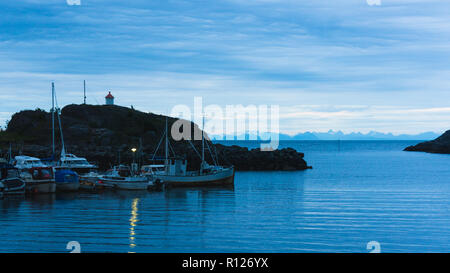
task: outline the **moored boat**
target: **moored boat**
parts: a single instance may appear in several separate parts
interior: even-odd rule
[[[3,195],[9,195],[24,194],[25,192],[25,183],[20,177],[19,170],[13,166],[9,164],[5,163],[0,163],[0,184],[2,184],[2,189]]]
[[[90,163],[85,159],[87,158],[78,157],[73,154],[66,154],[63,152],[60,159],[59,164],[59,166],[68,168],[76,172],[77,174],[82,175],[89,173],[98,168],[97,166]]]
[[[54,173],[51,167],[34,167],[27,170],[22,171],[21,176],[24,179],[26,187],[26,192],[31,193],[54,193],[56,190],[56,186],[55,182]]]
[[[217,165],[218,160],[211,153],[211,157],[214,162],[213,166],[209,165],[205,160],[205,144],[209,145],[205,140],[202,129],[202,148],[201,155],[196,151],[194,145],[192,146],[196,152],[201,158],[200,170],[196,171],[187,171],[187,161],[176,157],[172,159],[169,158],[169,150],[168,129],[167,120],[166,118],[165,141],[166,145],[165,152],[165,167],[164,172],[155,172],[154,177],[163,181],[166,187],[195,187],[218,186],[234,186],[235,170],[233,166],[227,167]],[[208,145],[208,150],[211,152],[211,150]]]
[[[128,190],[147,190],[149,186],[149,177],[143,176],[133,174],[128,166],[121,165],[115,167],[111,170],[110,170],[104,175],[100,177],[98,182],[108,186],[114,187],[115,189]]]
[[[77,173],[67,168],[61,167],[54,167],[55,172],[55,176],[56,186],[57,191],[78,191],[80,187],[79,177]]]

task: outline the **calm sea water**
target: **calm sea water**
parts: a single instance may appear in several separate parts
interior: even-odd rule
[[[66,248],[68,241],[79,241],[82,252],[368,252],[366,246],[369,241],[380,242],[382,252],[450,252],[450,155],[403,152],[402,148],[418,142],[414,141],[341,141],[300,141],[296,142],[281,142],[283,147],[292,147],[305,153],[305,159],[315,169],[295,172],[236,172],[235,190],[223,189],[178,189],[165,192],[116,192],[97,194],[83,193],[44,195],[27,198],[6,198],[0,201],[0,252],[69,252]],[[255,148],[259,144],[242,142],[238,144]]]

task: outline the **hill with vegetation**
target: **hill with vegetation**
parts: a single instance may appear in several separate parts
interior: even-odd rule
[[[162,137],[165,130],[166,116],[143,112],[130,108],[113,105],[72,105],[65,106],[61,111],[61,123],[66,152],[85,157],[90,161],[97,163],[102,170],[119,163],[129,163],[135,160],[145,164],[150,162]],[[11,143],[13,150],[13,155],[23,154],[42,158],[52,156],[52,114],[37,108],[36,110],[24,110],[13,115],[7,126],[6,130],[0,132],[0,147],[1,153],[5,154]],[[220,165],[233,165],[239,170],[303,170],[309,167],[303,159],[303,154],[291,149],[284,149],[267,152],[235,146],[225,146],[208,142],[212,153],[206,152],[206,159],[210,164],[214,161],[210,154],[217,155]],[[187,141],[174,141],[169,135],[171,155],[188,159],[188,168],[197,169],[201,160],[195,150],[200,151],[201,147],[201,141],[192,141],[192,145]],[[62,144],[58,119],[55,118],[55,133],[56,155],[60,154]],[[172,124],[178,119],[168,117],[169,133]],[[199,128],[196,124],[191,123],[192,136]],[[155,155],[163,156],[162,146]],[[134,155],[130,148],[138,148],[138,152]]]

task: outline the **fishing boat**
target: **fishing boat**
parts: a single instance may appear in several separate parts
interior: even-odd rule
[[[54,166],[56,187],[57,191],[78,191],[80,187],[79,177],[77,173],[70,169],[65,167],[55,167]]]
[[[26,187],[26,192],[31,193],[55,193],[56,189],[55,179],[53,169],[50,167],[33,167],[25,171],[22,171],[21,176],[24,179]]]
[[[25,192],[25,182],[20,177],[19,170],[12,165],[7,163],[0,163],[0,184],[2,184],[2,189],[3,195],[7,195],[24,194]]]
[[[163,173],[159,172],[155,173],[155,177],[161,179],[164,183],[166,187],[192,187],[215,186],[233,186],[234,182],[235,170],[233,166],[227,167],[219,166],[217,158],[215,159],[212,153],[211,153],[211,157],[214,161],[214,165],[209,165],[205,160],[205,145],[209,144],[205,140],[204,134],[202,129],[202,145],[200,170],[196,171],[187,171],[187,161],[180,158],[169,158],[169,147],[167,118],[166,117],[165,142],[165,169]],[[195,146],[191,143],[192,146],[198,155],[200,154],[195,150]],[[211,151],[208,145],[208,150]]]
[[[149,178],[145,176],[138,175],[134,172],[127,166],[123,165],[119,165],[110,170],[104,175],[100,177],[97,183],[112,187],[116,189],[127,190],[147,190],[149,186]]]

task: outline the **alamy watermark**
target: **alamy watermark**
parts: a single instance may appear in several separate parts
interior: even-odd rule
[[[202,140],[202,135],[201,130],[194,130],[194,135],[192,135],[191,120],[202,129],[217,140],[258,140],[262,141],[260,146],[261,150],[266,151],[276,150],[279,145],[279,105],[249,105],[245,106],[241,105],[228,105],[224,108],[218,105],[210,105],[204,106],[202,97],[195,97],[193,111],[188,105],[177,105],[172,108],[170,115],[179,118],[171,127],[171,135],[173,139],[177,141],[184,140]]]
[[[67,5],[73,6],[75,5],[79,5],[77,6],[81,5],[81,0],[66,0]]]
[[[367,4],[370,6],[375,6],[373,5],[380,6],[382,4],[381,1],[382,0],[366,0]]]
[[[375,241],[371,241],[367,243],[366,248],[366,249],[370,251],[370,253],[381,253],[381,244],[379,242]]]

